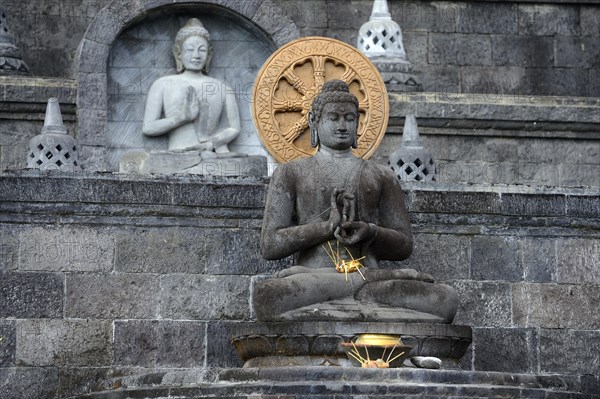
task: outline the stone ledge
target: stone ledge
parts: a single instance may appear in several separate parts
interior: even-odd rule
[[[455,93],[422,92],[424,93],[390,93],[390,120],[387,132],[401,134],[405,115],[409,113],[415,113],[423,134],[470,135],[482,136],[562,138],[589,139],[600,139],[600,98],[487,94]]]

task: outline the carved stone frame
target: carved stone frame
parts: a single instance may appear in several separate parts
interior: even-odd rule
[[[111,0],[97,15],[88,28],[79,46],[75,73],[77,81],[77,137],[81,151],[81,162],[88,171],[106,171],[105,160],[107,113],[107,63],[111,45],[123,30],[130,26],[162,12],[217,10],[226,14],[240,23],[262,33],[278,47],[299,37],[299,32],[295,24],[281,9],[270,0],[115,0]]]

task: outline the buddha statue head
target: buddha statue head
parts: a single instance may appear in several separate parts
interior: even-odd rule
[[[212,53],[212,49],[210,46],[210,36],[208,32],[201,22],[196,18],[191,18],[177,33],[174,44],[172,48],[173,54],[176,62],[177,72],[181,73],[186,70],[207,74]]]
[[[356,96],[350,92],[347,84],[340,80],[330,80],[325,83],[320,93],[314,98],[309,116],[309,120],[311,139],[311,145],[314,147],[321,145],[331,149],[342,150],[350,148],[357,148],[358,112],[358,100]]]

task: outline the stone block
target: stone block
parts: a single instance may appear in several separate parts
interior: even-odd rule
[[[553,328],[596,329],[600,328],[600,317],[598,310],[600,303],[600,287],[592,285],[548,284],[531,283],[533,284],[515,284],[512,288],[512,304],[513,320],[516,326],[530,327]]]
[[[293,1],[277,2],[277,5],[271,3],[271,7],[278,7],[281,13],[286,16],[298,26],[310,28],[326,28],[328,25],[328,5],[326,1],[310,0],[306,0],[302,1],[298,0],[291,0]],[[359,10],[352,6],[352,10],[348,12],[354,15],[353,20],[360,21],[360,17]],[[365,19],[368,20],[368,14]]]
[[[166,275],[161,278],[162,293],[161,298],[161,317],[165,318],[194,320],[227,319],[247,319],[249,315],[250,278],[245,276],[217,276],[195,275]]]
[[[112,319],[125,318],[152,318],[157,316],[160,292],[158,276],[120,273],[116,274],[89,274],[68,274],[66,280],[66,304],[65,309],[67,317],[80,318]]]
[[[474,369],[478,371],[493,371],[519,373],[529,373],[538,371],[538,350],[539,340],[537,329],[529,328],[475,328],[473,332],[474,362]]]
[[[569,36],[558,36],[554,38],[555,52],[555,67],[561,67],[584,68],[596,68],[600,67],[600,44],[596,38],[589,37]]]
[[[456,281],[450,284],[457,290],[459,297],[459,305],[457,314],[454,320],[454,324],[484,327],[500,326],[509,328],[512,324],[511,301],[511,287],[509,283],[489,282],[466,281]]]
[[[524,280],[530,282],[553,282],[556,271],[556,240],[553,238],[526,238],[518,241],[518,251],[524,274]]]
[[[471,268],[471,275],[473,279],[482,280],[519,281],[523,279],[523,271],[522,266],[518,260],[518,241],[513,237],[491,236],[478,236],[473,238],[472,243]]]
[[[503,65],[529,67],[543,67],[554,64],[554,43],[552,38],[548,37],[511,35],[496,35],[492,37],[492,47],[493,51],[492,58],[494,65]]]
[[[600,174],[598,173],[599,167],[598,165],[590,165],[570,164],[564,163],[566,164],[560,164],[558,168],[559,172],[560,185],[579,187],[583,186],[600,187]]]
[[[470,35],[460,34],[451,35],[440,33],[431,33],[429,36],[429,56],[428,61],[430,64],[453,65],[491,65],[491,39],[489,35],[468,34]]]
[[[516,180],[508,183],[520,184],[535,185],[556,186],[560,184],[559,169],[559,165],[555,164],[549,164],[529,163],[519,162],[515,164],[516,174]]]
[[[90,146],[84,145],[80,145],[80,163],[85,171],[89,171],[93,172],[97,171],[101,172],[107,170],[105,159],[105,148],[103,147]]]
[[[580,14],[580,18],[581,36],[587,36],[600,37],[600,10],[597,6],[591,5],[581,5],[579,8]]]
[[[12,320],[0,320],[0,368],[14,366],[15,364],[16,336],[16,321]]]
[[[518,94],[525,95],[530,95],[571,96],[583,96],[587,95],[588,79],[588,74],[585,69],[577,68],[561,68],[555,67],[553,68],[527,68]]]
[[[107,110],[107,77],[106,73],[81,73],[78,74],[78,91],[77,100],[78,108],[94,110]]]
[[[211,229],[211,231],[206,233],[205,242],[206,264],[206,273],[216,275],[226,274],[249,275],[272,273],[283,268],[291,266],[291,259],[288,258],[276,261],[268,261],[263,258],[260,253],[260,232],[256,229],[234,229],[225,230],[219,229]]]
[[[233,346],[231,341],[236,322],[218,321],[216,322],[209,322],[207,327],[206,354],[206,366],[220,368],[239,368],[244,365],[238,353]]]
[[[161,321],[134,320],[130,321],[116,321],[114,335],[114,361],[117,365],[180,367],[193,367],[198,368],[204,366],[205,350],[205,339],[206,323],[187,321]]]
[[[598,361],[598,353],[600,353],[600,331],[584,331],[566,330],[540,329],[540,371],[552,373],[576,373],[598,375],[600,372],[600,364]]]
[[[475,2],[476,3],[467,3],[464,8],[460,7],[456,28],[457,32],[466,33],[511,33],[515,34],[518,32],[517,15],[517,7],[513,4],[500,4],[496,3],[492,4]]]
[[[0,397],[3,399],[55,399],[58,391],[58,369],[54,367],[37,367],[33,368],[15,367],[0,367]]]
[[[403,33],[415,31],[434,32],[455,32],[456,28],[456,21],[460,11],[456,3],[436,2],[406,1],[400,2],[388,2],[393,20],[397,22],[401,27]],[[406,48],[409,48],[405,43]]]
[[[120,370],[110,367],[60,367],[58,370],[59,377],[58,398],[67,398],[83,396],[91,392],[97,392],[111,383],[115,377],[121,373],[126,374],[127,370]]]
[[[471,247],[471,239],[469,236],[426,234],[415,234],[413,237],[414,245],[413,253],[409,259],[402,262],[389,262],[387,268],[412,268],[432,275],[436,281],[442,280],[465,279],[469,279]]]
[[[501,102],[507,100],[501,95],[510,94],[516,94],[520,92],[522,83],[526,73],[525,68],[515,66],[475,67],[461,67],[462,92],[476,94],[484,94],[485,101],[492,104]],[[477,114],[484,115],[489,114],[491,110],[488,104],[476,105],[479,108]],[[470,111],[474,113],[475,108]],[[495,117],[489,115],[490,119]]]
[[[120,232],[115,238],[116,244],[115,271],[131,273],[180,273],[201,274],[205,272],[207,239],[206,234],[202,229],[179,227],[172,228],[163,228],[141,229]]]
[[[20,256],[19,269],[30,271],[34,270],[47,271],[89,271],[108,272],[112,270],[114,250],[115,246],[111,235],[101,229],[93,229],[85,227],[71,227],[47,228],[35,227],[30,229],[24,230],[20,233]]]
[[[586,94],[590,97],[600,97],[600,68],[596,69],[590,69],[589,72],[589,79],[588,94]]]
[[[294,39],[299,37],[299,32],[292,20],[278,7],[273,7],[272,3],[268,2],[262,2],[260,6],[256,11],[252,19],[253,22],[262,27],[265,31],[269,32],[278,47]]]
[[[84,39],[81,43],[78,64],[78,72],[83,73],[92,73],[97,72],[99,62],[107,62],[110,49],[108,45],[103,44],[90,40]]]
[[[17,273],[8,272],[0,274],[0,314],[1,318],[13,317],[16,318],[59,318],[63,316],[64,287],[64,277],[58,274],[48,273]]]
[[[519,34],[526,35],[543,36],[566,35],[578,35],[579,31],[580,17],[579,8],[576,4],[571,5],[549,4],[520,4],[518,7],[518,16]]]
[[[77,133],[76,137],[78,141],[80,150],[80,159],[83,168],[87,168],[89,171],[90,162],[83,159],[86,146],[105,146],[107,142],[106,126],[107,122],[107,113],[106,109],[92,109],[78,108],[78,112],[77,114],[78,120]]]
[[[424,65],[422,67],[422,83],[425,91],[441,93],[457,93],[461,91],[461,84],[460,67],[449,65],[431,65],[424,61]],[[406,50],[410,52],[410,48]]]
[[[22,320],[17,323],[17,340],[18,344],[16,356],[18,364],[24,366],[101,366],[110,365],[112,359],[111,348],[112,325],[109,321],[85,320]]]
[[[600,241],[597,239],[561,238],[556,240],[556,282],[561,283],[588,284],[600,284],[600,275],[599,271],[600,259]]]
[[[444,213],[457,214],[485,213],[490,214],[498,213],[501,204],[500,199],[497,193],[486,192],[470,193],[466,196],[464,192],[450,191],[443,192],[423,191],[419,191],[415,190],[411,196],[413,200],[409,208],[411,213],[433,213],[438,212],[443,209]]]
[[[371,13],[372,5],[365,1],[339,0],[326,0],[326,9],[316,8],[316,12],[321,12],[326,11],[328,26],[331,29],[346,28],[353,28],[357,32],[361,25],[368,21]]]
[[[0,272],[13,271],[17,268],[19,259],[18,255],[19,253],[19,247],[18,230],[9,225],[3,225],[0,234]]]
[[[414,65],[418,66],[418,69],[421,69],[421,65],[426,66],[428,53],[427,52],[428,34],[424,32],[403,32],[403,40],[404,46],[407,56],[410,61]]]
[[[565,196],[556,194],[541,195],[525,194],[514,194],[504,193],[502,196],[502,213],[507,215],[532,216],[561,216],[565,214]]]
[[[576,196],[567,196],[566,200],[567,202],[567,216],[572,217],[581,217],[600,218],[600,201],[598,196]]]

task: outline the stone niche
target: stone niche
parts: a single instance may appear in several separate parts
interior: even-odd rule
[[[208,75],[225,82],[235,93],[241,120],[241,133],[230,145],[230,150],[251,155],[268,155],[259,140],[250,110],[254,80],[263,63],[277,47],[299,36],[296,26],[269,0],[235,2],[224,0],[176,2],[165,0],[157,0],[144,5],[132,0],[112,0],[98,15],[88,29],[81,44],[77,74],[78,84],[77,108],[78,112],[78,138],[84,150],[82,163],[91,171],[118,171],[120,157],[129,150],[161,150],[167,148],[167,137],[145,137],[142,133],[142,124],[148,90],[154,81],[163,76],[175,74],[176,68],[172,48],[177,31],[191,18],[199,18],[210,33],[213,51]]]

